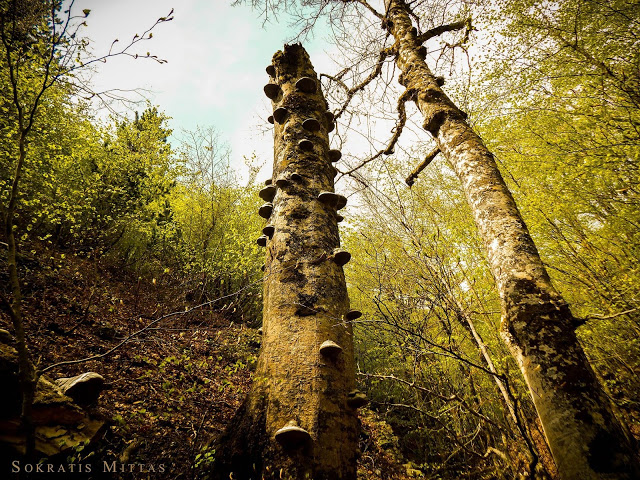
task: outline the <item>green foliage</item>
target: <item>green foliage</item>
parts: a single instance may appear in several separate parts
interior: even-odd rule
[[[524,0],[497,3],[489,27],[498,28],[500,33],[485,51],[482,88],[476,92],[480,132],[497,158],[554,280],[577,316],[591,318],[578,332],[595,367],[630,421],[637,424],[639,417],[629,403],[638,403],[638,376],[632,373],[640,367],[639,319],[640,249],[640,177],[638,169],[640,158],[640,57],[637,42],[640,14],[636,4],[622,0],[600,3],[584,0],[566,0],[554,3]]]
[[[251,178],[247,187],[242,187],[230,165],[228,148],[221,142],[216,131],[210,127],[190,132],[185,132],[181,147],[181,154],[185,167],[180,183],[172,196],[171,205],[180,238],[179,254],[185,270],[191,279],[188,295],[198,303],[219,299],[215,304],[234,318],[251,320],[257,326],[261,310],[261,274],[260,267],[263,261],[263,254],[253,239],[258,236],[262,223],[255,213],[259,205],[258,189]]]
[[[473,476],[486,469],[498,478],[508,478],[526,458],[527,451],[508,414],[505,402],[464,318],[468,315],[490,349],[499,374],[508,373],[512,390],[524,400],[523,411],[530,419],[534,414],[518,369],[499,338],[499,303],[465,200],[453,174],[443,162],[435,161],[412,189],[396,189],[393,184],[402,171],[388,161],[390,178],[379,178],[378,191],[362,196],[363,210],[343,237],[354,258],[347,268],[352,303],[364,312],[355,325],[356,355],[363,385],[371,400],[371,405],[393,429],[398,438],[399,448],[414,474],[419,470],[434,476]],[[493,463],[495,459],[483,457],[489,446],[512,453],[513,463]]]

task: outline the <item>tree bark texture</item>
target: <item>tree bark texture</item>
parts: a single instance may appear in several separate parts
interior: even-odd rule
[[[318,199],[320,192],[333,192],[335,171],[329,159],[328,131],[332,128],[332,117],[326,115],[327,106],[308,55],[301,45],[287,45],[273,56],[270,84],[264,89],[273,102],[275,121],[273,183],[263,191],[266,201],[273,195],[273,210],[267,222],[273,228],[266,246],[262,347],[251,392],[220,444],[215,467],[218,478],[240,478],[340,480],[356,478],[358,428],[356,412],[347,402],[348,394],[355,389],[355,372],[351,324],[343,318],[349,311],[349,302],[342,265],[333,252],[340,245],[335,202]],[[298,429],[291,441],[281,434],[283,428]],[[328,339],[339,346],[321,351],[321,347]]]
[[[440,150],[452,166],[461,182],[480,234],[485,245],[491,270],[496,282],[502,305],[502,335],[519,365],[529,388],[562,479],[625,479],[640,478],[634,442],[613,412],[612,405],[594,373],[575,334],[575,323],[567,304],[553,286],[525,224],[490,152],[465,120],[466,116],[443,92],[425,61],[426,54],[416,36],[405,0],[386,0],[386,27],[396,40],[397,65],[402,72],[400,81],[410,92],[424,119],[424,128],[433,135]]]

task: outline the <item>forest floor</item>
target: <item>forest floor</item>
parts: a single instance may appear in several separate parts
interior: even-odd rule
[[[184,289],[166,274],[157,278],[141,278],[103,265],[100,261],[69,255],[59,251],[42,250],[25,262],[23,285],[25,325],[32,354],[41,368],[65,361],[82,359],[107,352],[137,331],[144,330],[110,353],[98,359],[57,367],[46,373],[51,379],[74,376],[87,371],[97,372],[105,378],[107,387],[90,411],[106,420],[108,427],[99,441],[83,450],[71,452],[56,462],[101,465],[103,461],[119,465],[142,464],[133,471],[100,474],[101,468],[93,468],[90,475],[73,475],[73,478],[147,479],[204,479],[213,457],[213,441],[225,428],[248,392],[260,345],[260,334],[257,328],[231,322],[222,311],[207,307],[190,310],[194,305],[186,300]],[[369,409],[361,413],[361,452],[358,479],[378,479],[401,480],[410,477],[411,470],[403,465],[394,449],[389,427]],[[0,328],[9,328],[8,319],[0,314]],[[156,320],[173,312],[177,313],[161,321]],[[59,477],[49,474],[46,478]]]

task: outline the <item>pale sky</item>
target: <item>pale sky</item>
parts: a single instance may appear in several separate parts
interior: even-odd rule
[[[215,126],[232,148],[232,162],[237,169],[243,170],[243,156],[250,156],[253,152],[270,167],[272,160],[273,138],[266,119],[272,108],[262,89],[269,80],[264,68],[271,62],[272,55],[293,35],[284,18],[278,23],[272,21],[263,28],[259,13],[246,6],[231,7],[229,0],[75,0],[74,13],[80,15],[83,9],[92,9],[83,33],[91,39],[93,53],[98,56],[108,51],[112,41],[118,37],[117,47],[137,34],[141,34],[160,17],[165,16],[174,8],[174,20],[158,25],[153,31],[153,38],[140,44],[136,51],[144,55],[147,51],[169,62],[161,65],[148,59],[114,58],[99,66],[92,83],[96,90],[111,88],[127,89],[142,88],[150,90],[146,95],[151,102],[172,118],[170,125],[177,134],[181,128],[193,130],[197,126]],[[322,33],[316,33],[315,38],[304,43],[317,71],[332,72],[329,47]]]

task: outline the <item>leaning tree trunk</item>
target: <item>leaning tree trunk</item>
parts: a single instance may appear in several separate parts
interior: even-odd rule
[[[266,69],[272,77],[264,92],[273,100],[275,133],[273,180],[259,194],[266,202],[259,213],[269,220],[258,243],[267,246],[265,267],[262,348],[251,392],[220,443],[214,468],[217,478],[242,478],[339,480],[356,478],[357,422],[355,409],[363,403],[363,394],[356,391],[352,331],[349,321],[356,313],[349,310],[349,301],[342,266],[351,256],[339,249],[338,210],[344,206],[346,198],[333,193],[335,170],[331,163],[339,158],[340,152],[329,149],[328,132],[333,129],[333,122],[308,55],[301,45],[288,45],[273,56],[273,64]]]
[[[565,301],[553,286],[525,224],[491,154],[478,136],[465,121],[465,116],[442,91],[425,61],[426,51],[418,42],[405,0],[386,0],[387,13],[386,27],[396,40],[397,65],[401,71],[401,82],[411,93],[424,118],[424,128],[434,136],[440,149],[452,166],[461,182],[480,234],[487,250],[489,264],[496,282],[502,305],[502,335],[519,364],[529,388],[560,474],[563,479],[623,479],[640,478],[634,446],[626,431],[614,414],[609,400],[588,362],[575,333],[575,321]]]

